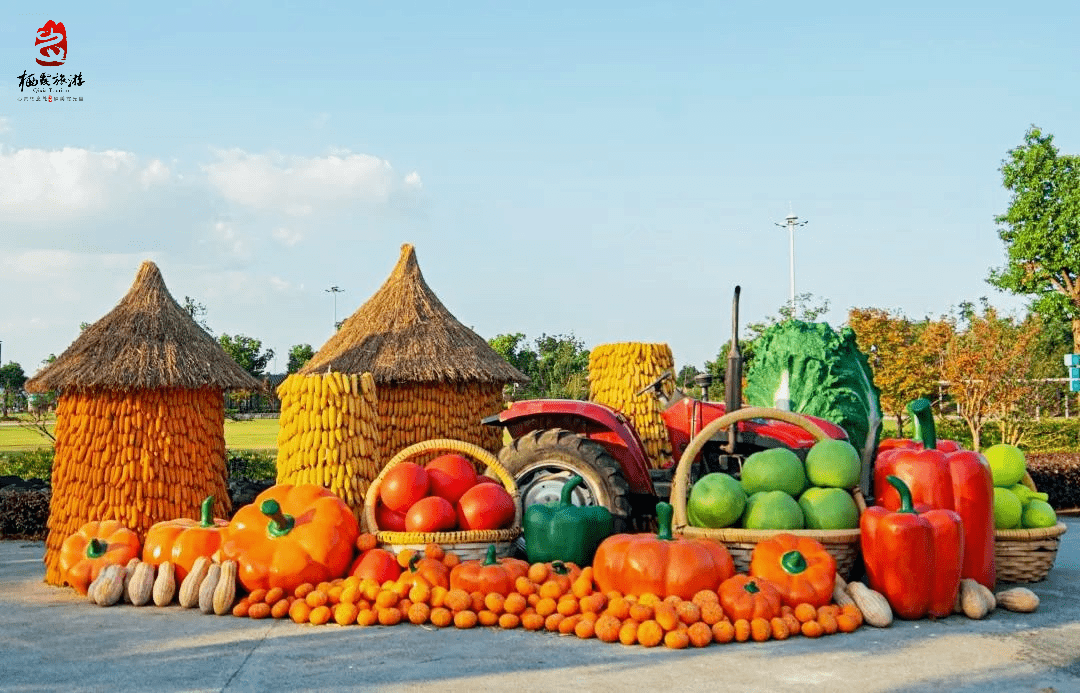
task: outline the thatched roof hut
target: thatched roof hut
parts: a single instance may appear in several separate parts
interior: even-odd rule
[[[193,389],[207,387],[220,390],[259,390],[263,385],[241,368],[193,319],[171,296],[156,265],[146,260],[140,267],[132,287],[114,309],[89,327],[52,363],[42,369],[24,385],[27,392],[38,392],[98,389],[121,390],[175,388]]]
[[[349,373],[371,372],[377,384],[420,382],[463,382],[494,383],[527,382],[528,378],[508,363],[480,336],[459,322],[445,307],[428,285],[421,273],[413,246],[404,243],[397,265],[377,292],[354,313],[300,371],[304,373],[316,373],[328,370]]]
[[[452,438],[472,443],[494,452],[501,446],[501,429],[483,426],[479,420],[502,409],[502,387],[511,382],[528,382],[528,378],[502,358],[483,338],[462,324],[450,313],[423,279],[412,244],[403,244],[398,263],[380,289],[354,313],[301,370],[301,374],[336,371],[349,374],[371,372],[377,387],[382,464],[406,446],[433,438]]]

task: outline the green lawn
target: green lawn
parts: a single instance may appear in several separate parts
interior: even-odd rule
[[[278,431],[278,419],[255,419],[248,421],[225,421],[226,448],[231,449],[267,450],[276,448],[276,439]],[[52,442],[38,433],[16,425],[11,425],[6,422],[0,426],[0,452],[13,452],[51,446]]]

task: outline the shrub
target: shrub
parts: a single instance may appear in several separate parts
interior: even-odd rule
[[[227,470],[229,479],[244,479],[256,481],[272,481],[276,479],[276,454],[272,452],[253,450],[229,450],[227,454]]]
[[[25,479],[38,478],[47,481],[51,480],[51,471],[54,454],[53,447],[0,454],[0,476],[9,475]]]

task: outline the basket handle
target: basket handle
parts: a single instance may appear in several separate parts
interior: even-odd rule
[[[491,453],[477,445],[456,439],[431,439],[410,445],[400,451],[390,459],[369,486],[365,499],[363,515],[368,531],[374,533],[380,532],[375,517],[375,509],[383,479],[389,470],[414,456],[428,452],[456,452],[469,456],[483,464],[495,473],[499,480],[514,499],[515,505],[515,515],[514,526],[520,526],[522,521],[519,494],[516,483],[513,478]]]
[[[798,413],[766,407],[745,407],[728,413],[706,425],[691,441],[681,456],[674,473],[670,499],[674,512],[673,527],[680,528],[688,526],[688,518],[686,506],[689,474],[694,458],[700,453],[705,444],[714,434],[740,421],[756,418],[766,418],[779,420],[799,426],[815,437],[819,442],[830,437],[812,421]]]

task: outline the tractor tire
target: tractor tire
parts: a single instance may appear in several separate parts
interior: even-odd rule
[[[563,484],[572,475],[580,475],[584,481],[573,492],[573,502],[578,505],[599,505],[607,508],[612,514],[615,534],[626,531],[630,520],[629,486],[623,475],[619,464],[602,445],[563,428],[529,432],[501,449],[498,460],[518,484],[523,510],[536,503],[559,501]]]

